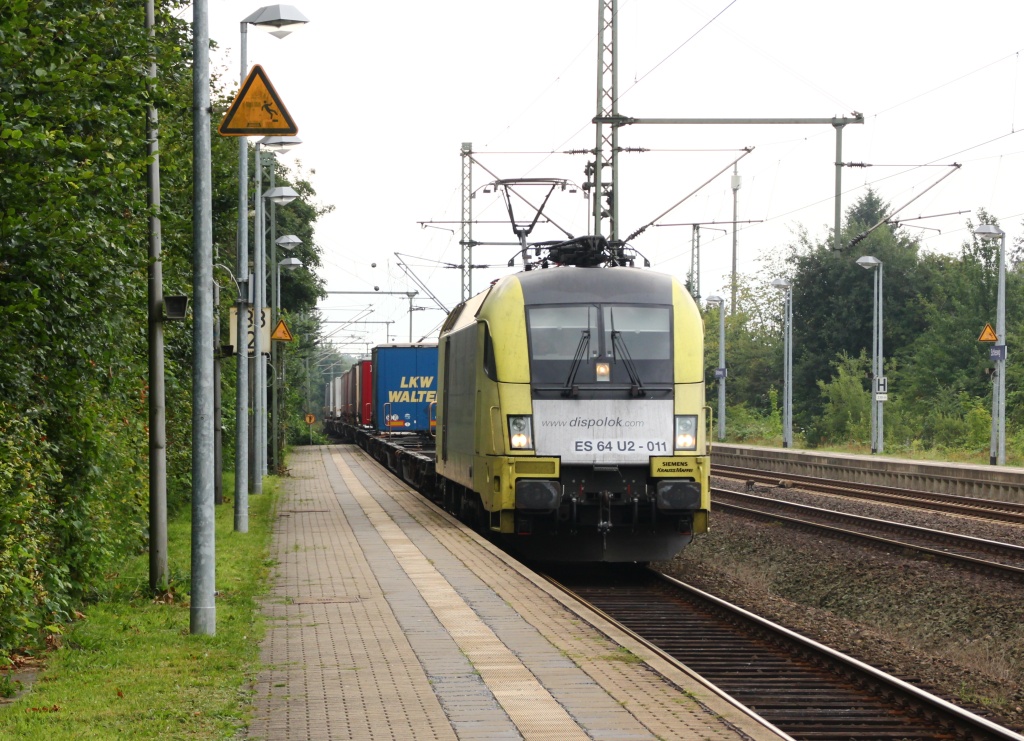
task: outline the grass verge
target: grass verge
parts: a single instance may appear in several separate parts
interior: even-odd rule
[[[0,738],[37,739],[202,739],[234,737],[250,713],[251,684],[258,668],[259,644],[265,629],[257,599],[266,589],[271,561],[268,555],[278,487],[275,479],[269,479],[261,496],[249,498],[249,533],[234,533],[232,503],[216,507],[216,636],[196,636],[189,633],[190,612],[187,596],[190,586],[190,510],[186,510],[168,524],[168,549],[173,601],[153,601],[149,593],[148,554],[144,553],[110,576],[108,598],[85,608],[85,615],[61,637],[60,646],[45,657],[45,667],[30,688],[12,703],[0,708]]]

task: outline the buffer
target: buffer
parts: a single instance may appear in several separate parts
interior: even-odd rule
[[[260,65],[254,65],[252,69],[232,103],[218,128],[220,134],[226,136],[253,136],[266,135],[295,136],[298,131],[297,125],[288,112],[263,69]]]

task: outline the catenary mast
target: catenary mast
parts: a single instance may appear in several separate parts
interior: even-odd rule
[[[615,60],[617,35],[617,0],[599,0],[598,41],[596,144],[594,152],[595,158],[589,168],[593,177],[591,183],[593,204],[593,235],[605,235],[613,243],[618,237],[617,229],[618,223],[618,126],[606,120],[618,118],[618,90]],[[606,218],[608,222],[606,235],[603,224]]]

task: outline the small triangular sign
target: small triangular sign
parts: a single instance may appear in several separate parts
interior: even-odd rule
[[[271,336],[271,340],[284,341],[289,342],[293,340],[293,337],[285,323],[284,320],[279,320]]]
[[[298,132],[297,126],[291,117],[266,74],[260,65],[254,65],[252,69],[225,115],[218,129],[220,134],[226,136],[251,136],[266,135],[295,136]]]
[[[978,339],[979,342],[998,342],[998,338],[991,324],[987,323]]]

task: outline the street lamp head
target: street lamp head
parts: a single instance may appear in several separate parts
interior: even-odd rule
[[[287,234],[277,238],[275,242],[278,246],[289,250],[293,249],[302,243],[302,240],[295,235],[291,234]]]
[[[187,309],[189,301],[188,296],[178,295],[173,296],[163,296],[163,320],[176,320],[178,321],[185,320],[187,316]]]
[[[302,144],[302,139],[297,136],[267,136],[262,138],[259,142],[262,148],[275,152],[287,153],[292,149]]]
[[[280,186],[269,189],[263,193],[263,197],[269,199],[279,205],[286,205],[299,197],[299,195],[294,189],[289,186]]]
[[[298,258],[292,257],[287,257],[278,263],[281,268],[286,269],[294,269],[303,267],[302,262]]]
[[[722,297],[715,295],[711,295],[705,299],[707,306],[716,306],[720,307],[724,304],[724,300]]]
[[[254,25],[265,29],[278,38],[283,38],[302,25],[308,22],[307,18],[293,6],[280,4],[262,7],[243,20],[242,23]]]
[[[1003,237],[1005,233],[1000,228],[993,224],[979,224],[974,231],[974,235],[980,239],[985,240],[995,239]]]
[[[788,290],[793,286],[789,280],[781,278],[776,279],[772,280],[771,285],[775,288],[781,290]]]
[[[866,255],[857,259],[856,261],[858,265],[865,269],[872,269],[881,266],[882,262],[875,257]]]

